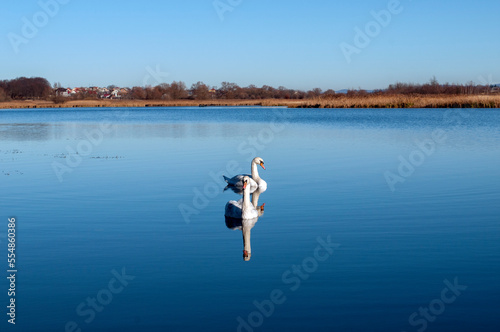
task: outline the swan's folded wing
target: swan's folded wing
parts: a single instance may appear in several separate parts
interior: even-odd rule
[[[243,187],[243,179],[246,175],[247,176],[251,178],[251,176],[247,174],[239,174],[241,175],[237,175],[230,179],[226,180],[228,184],[234,186]]]
[[[242,212],[242,201],[244,200],[236,201],[231,200],[226,204],[225,211],[225,216],[235,218],[241,218]]]

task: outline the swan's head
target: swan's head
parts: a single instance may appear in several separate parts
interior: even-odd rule
[[[250,261],[251,257],[251,253],[245,250],[243,252],[243,257],[244,261]]]
[[[253,159],[253,163],[254,163],[261,166],[264,170],[266,169],[264,165],[264,160],[262,158],[258,157]]]
[[[250,177],[246,176],[243,179],[243,190],[247,189],[246,188],[250,186]]]

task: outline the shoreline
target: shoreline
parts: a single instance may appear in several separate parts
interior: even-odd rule
[[[156,107],[210,107],[251,106],[301,108],[500,108],[500,95],[418,95],[414,96],[404,95],[378,95],[356,96],[339,95],[329,98],[322,98],[295,100],[289,99],[239,100],[177,100],[173,101],[157,100],[73,100],[57,104],[51,101],[39,100],[14,101],[0,102],[0,109],[32,109],[55,108],[81,108],[118,107],[122,108],[135,107],[139,108]]]

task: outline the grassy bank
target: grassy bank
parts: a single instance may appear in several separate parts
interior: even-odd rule
[[[357,96],[337,95],[330,98],[321,98],[301,100],[268,99],[260,100],[207,100],[203,101],[189,100],[166,101],[161,100],[84,100],[68,101],[62,104],[56,104],[50,101],[12,101],[0,103],[0,109],[56,108],[103,107],[177,107],[220,106],[283,106],[291,108],[500,108],[500,95],[417,95],[413,96],[405,95],[375,95]]]

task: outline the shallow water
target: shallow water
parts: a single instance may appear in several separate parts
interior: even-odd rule
[[[16,328],[25,331],[70,331],[77,326],[84,331],[359,331],[497,331],[500,326],[497,300],[500,295],[500,110],[292,110],[277,108],[155,108],[143,109],[0,110],[0,217],[4,222],[0,232],[3,261],[2,270],[7,271],[7,218],[17,218]],[[227,228],[223,212],[227,201],[240,198],[231,191],[223,191],[222,174],[229,175],[236,170],[250,172],[250,160],[257,155],[266,161],[266,170],[259,169],[269,188],[259,197],[259,204],[266,203],[265,212],[251,230],[251,261],[243,261],[242,230]],[[7,280],[0,281],[3,303],[7,303]],[[3,312],[2,328],[11,326]]]

